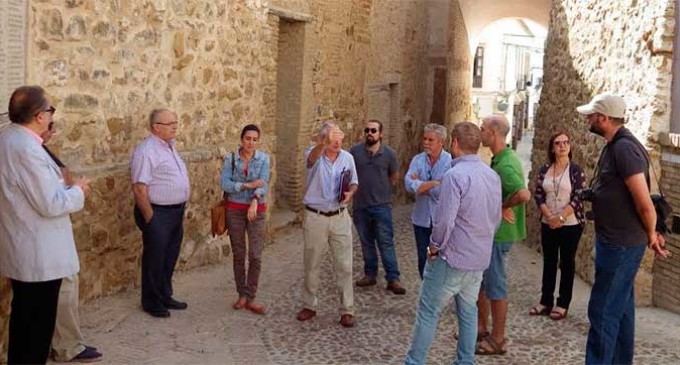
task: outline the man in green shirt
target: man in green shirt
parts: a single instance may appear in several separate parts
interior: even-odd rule
[[[487,355],[503,355],[506,351],[505,326],[508,306],[507,301],[507,279],[506,275],[507,255],[513,243],[526,238],[525,211],[525,204],[530,198],[530,193],[526,186],[521,162],[516,153],[506,145],[506,137],[510,129],[507,119],[500,115],[495,115],[484,118],[481,126],[482,144],[490,149],[493,154],[491,168],[500,176],[502,188],[502,212],[503,218],[495,235],[490,265],[484,273],[478,300],[478,338],[482,339],[479,343],[476,353]],[[490,310],[492,319],[492,331],[488,332],[488,320]]]

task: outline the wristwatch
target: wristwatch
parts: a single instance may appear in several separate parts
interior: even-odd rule
[[[565,223],[565,218],[561,215],[560,214],[559,219],[561,223]]]

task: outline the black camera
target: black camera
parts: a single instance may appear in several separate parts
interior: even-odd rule
[[[575,191],[575,193],[579,200],[584,201],[592,202],[594,197],[592,188],[585,188],[583,189],[579,189]]]

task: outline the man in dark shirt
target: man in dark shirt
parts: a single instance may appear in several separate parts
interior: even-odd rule
[[[376,285],[376,279],[378,271],[378,250],[380,253],[388,284],[386,288],[396,294],[401,295],[405,294],[405,289],[400,286],[398,265],[393,240],[393,225],[391,207],[391,187],[398,179],[398,165],[395,153],[392,149],[382,143],[383,130],[382,123],[377,120],[369,120],[364,130],[365,136],[365,141],[355,145],[349,150],[355,161],[359,182],[359,188],[355,196],[353,206],[353,220],[360,237],[364,262],[364,277],[355,283],[359,287]]]
[[[663,249],[664,237],[655,231],[657,216],[649,193],[648,176],[649,163],[647,153],[629,130],[623,127],[626,105],[622,97],[608,94],[602,94],[594,97],[590,103],[577,108],[578,112],[587,116],[590,126],[590,131],[603,137],[608,142],[601,153],[593,186],[593,205],[596,239],[595,278],[588,307],[590,326],[586,348],[586,364],[632,364],[634,349],[635,316],[634,297],[634,280],[645,251],[645,245],[661,257],[666,257],[669,252]]]

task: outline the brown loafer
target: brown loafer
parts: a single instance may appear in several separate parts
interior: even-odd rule
[[[349,327],[353,327],[355,323],[354,320],[353,316],[349,314],[343,314],[340,319],[339,323],[344,327],[349,328]]]
[[[297,317],[296,317],[298,321],[306,321],[316,316],[317,312],[307,308],[303,308],[297,315]]]
[[[403,287],[401,287],[399,280],[394,280],[389,282],[386,288],[386,289],[390,291],[396,295],[403,295],[407,292],[406,291]]]
[[[256,314],[263,315],[267,312],[264,306],[254,303],[254,301],[247,301],[245,305],[245,308],[250,311]]]
[[[363,287],[372,286],[377,284],[377,282],[376,278],[368,276],[365,276],[359,280],[355,281],[355,285],[359,287]]]

